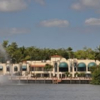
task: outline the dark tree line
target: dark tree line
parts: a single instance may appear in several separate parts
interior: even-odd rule
[[[49,60],[52,55],[59,55],[67,59],[71,58],[84,59],[89,59],[100,60],[100,47],[95,50],[93,50],[90,48],[86,48],[86,47],[81,50],[73,51],[74,50],[70,47],[66,48],[53,49],[47,48],[38,48],[34,46],[28,47],[23,47],[25,46],[19,47],[16,42],[13,42],[9,44],[9,41],[3,41],[2,45],[3,47],[6,51],[7,59],[11,59],[13,63],[18,63],[22,61],[29,60]],[[0,61],[2,62],[6,61],[4,59],[5,57],[3,53],[2,53],[0,49]]]

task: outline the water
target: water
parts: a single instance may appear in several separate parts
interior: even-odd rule
[[[27,84],[25,85],[1,85],[0,88],[0,100],[100,100],[100,86],[88,85],[81,85],[75,84],[77,85],[60,84]]]

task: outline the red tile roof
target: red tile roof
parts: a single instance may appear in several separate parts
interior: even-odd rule
[[[54,58],[61,58],[63,56],[57,55],[54,55],[50,57]]]

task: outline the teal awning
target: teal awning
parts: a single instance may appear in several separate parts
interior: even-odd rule
[[[69,65],[65,62],[61,62],[59,65],[60,68],[67,68],[68,66]]]
[[[4,67],[0,65],[0,69],[2,70],[3,68]]]
[[[78,64],[79,69],[80,68],[82,68],[86,67],[86,64],[82,62]]]
[[[24,65],[23,64],[22,69],[27,69],[27,67],[28,66]]]
[[[96,66],[96,63],[94,62],[90,62],[88,65],[88,67],[91,67]]]

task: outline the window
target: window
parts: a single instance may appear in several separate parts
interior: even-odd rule
[[[34,71],[34,67],[30,67],[30,70],[33,71]]]
[[[10,72],[8,71],[10,71],[10,67],[8,65],[6,68],[6,71]]]
[[[16,65],[14,68],[14,71],[18,71],[18,69]]]
[[[3,70],[3,66],[0,66],[0,71],[2,71]]]
[[[42,68],[40,67],[39,66],[38,71],[42,71]]]
[[[27,66],[25,65],[22,66],[22,71],[27,71]]]
[[[55,68],[55,72],[57,72],[57,63],[55,63],[54,66]]]

